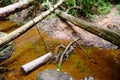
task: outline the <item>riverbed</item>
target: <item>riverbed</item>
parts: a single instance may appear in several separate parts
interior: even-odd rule
[[[45,47],[41,39],[37,30],[36,31],[36,27],[34,27],[21,36],[15,39],[14,42],[14,51],[12,55],[9,59],[2,63],[1,62],[1,66],[11,69],[10,71],[7,71],[3,73],[0,73],[0,76],[5,78],[5,80],[36,80],[36,77],[39,72],[43,70],[46,70],[53,69],[57,70],[57,64],[48,62],[45,64],[36,69],[30,73],[26,75],[25,76],[20,67],[25,64],[51,51],[55,53],[56,49],[57,46],[61,44],[67,46],[72,40],[67,39],[65,40],[60,39],[49,36],[47,33],[42,30],[39,30],[48,48],[48,51],[46,51]],[[83,46],[83,49],[81,49],[76,45],[74,46],[74,50],[71,54],[67,61],[64,61],[62,65],[61,71],[66,73],[76,80],[81,80],[81,79],[85,80],[85,78],[93,77],[94,80],[119,80],[120,76],[119,77],[120,69],[120,50],[118,49],[102,49],[98,47],[87,47]],[[14,30],[19,27],[12,26],[12,27],[13,28],[5,29],[3,30],[4,27],[0,27],[0,31],[2,31],[8,33]],[[13,26],[13,22],[5,21],[3,22],[1,22],[0,26],[5,25],[11,27],[11,26],[8,25],[12,24]],[[90,59],[87,58],[85,54],[89,55],[90,57]],[[84,48],[85,52],[83,50]]]

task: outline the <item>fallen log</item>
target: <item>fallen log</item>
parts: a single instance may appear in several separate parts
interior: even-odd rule
[[[3,18],[8,16],[13,13],[18,12],[26,8],[27,8],[32,5],[34,0],[22,0],[22,1],[12,4],[2,8],[0,8],[0,18]]]
[[[63,3],[64,0],[59,0],[59,2],[57,3],[52,7],[45,12],[44,12],[40,15],[36,17],[35,18],[24,25],[16,30],[3,37],[0,38],[0,47],[8,43],[18,37],[23,34],[35,25],[40,21],[46,17],[50,14]]]
[[[28,63],[22,66],[21,67],[21,68],[25,75],[26,74],[27,74],[33,70],[37,68],[41,65],[48,61],[52,56],[52,52],[51,54],[50,52],[46,54]]]
[[[113,44],[114,44],[120,47],[120,34],[117,33],[107,29],[104,29],[97,25],[86,21],[81,19],[79,19],[70,15],[65,12],[64,12],[57,10],[56,12],[61,18],[66,20],[81,28],[87,31],[100,37],[112,43]]]

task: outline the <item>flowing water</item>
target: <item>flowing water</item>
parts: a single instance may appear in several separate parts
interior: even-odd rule
[[[68,59],[68,60],[63,62],[61,70],[62,72],[66,72],[68,74],[76,80],[119,80],[120,78],[120,74],[119,76],[120,70],[120,50],[108,49],[107,50],[96,48],[88,48],[84,47],[85,50],[87,55],[89,55],[90,59],[88,59],[85,55],[84,51],[78,48],[80,47],[76,46],[75,47],[74,52],[72,53]],[[24,75],[20,67],[25,64],[47,53],[47,52],[43,44],[35,27],[34,27],[21,36],[14,40],[14,52],[12,56],[9,59],[2,63],[1,64],[2,67],[6,67],[10,69],[10,70],[3,73],[0,73],[0,76],[5,78],[7,80],[36,80],[36,77],[39,72],[43,70],[53,69],[57,69],[57,65],[53,63],[47,63],[41,66],[27,75]],[[48,51],[56,51],[56,47],[60,44],[64,44],[65,45],[69,44],[70,40],[63,41],[63,40],[56,39],[49,36],[44,32],[40,30],[40,32],[46,43],[48,48]],[[15,24],[8,21],[0,22],[0,32],[1,31],[3,31],[8,33],[15,29]],[[12,24],[12,28],[4,29],[8,27],[9,26],[10,28]],[[5,26],[3,27],[1,27],[1,26]]]

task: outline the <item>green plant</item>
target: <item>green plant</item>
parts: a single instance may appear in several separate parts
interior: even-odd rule
[[[109,13],[112,7],[112,3],[111,5],[110,2],[106,2],[103,0],[99,0],[96,4],[96,5],[98,8],[98,14],[105,14]]]
[[[16,16],[12,15],[8,17],[11,22],[13,22],[15,18],[15,17]]]
[[[79,4],[80,2],[81,11],[83,16],[90,17],[91,13],[92,14],[91,10],[94,5],[95,1],[96,0],[78,0],[80,1]]]
[[[42,5],[44,8],[49,9],[52,5],[52,3],[48,0],[44,2],[43,1]]]
[[[112,4],[110,2],[113,0],[74,0],[68,1],[70,0],[65,0],[65,3],[63,4],[63,8],[64,6],[66,10],[67,9],[71,7],[76,6],[80,7],[80,9],[73,9],[69,11],[70,14],[75,15],[75,14],[85,17],[89,18],[90,17],[95,14],[105,14],[109,13],[112,7]]]
[[[120,14],[120,4],[117,5],[119,12]]]
[[[10,0],[1,0],[0,3],[1,8],[2,7],[12,4],[12,1]]]

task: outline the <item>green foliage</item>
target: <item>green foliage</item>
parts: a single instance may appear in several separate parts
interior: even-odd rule
[[[92,14],[91,10],[94,5],[95,1],[93,0],[80,0],[78,1],[79,5],[77,5],[81,7],[81,9],[82,15],[86,17],[90,17],[91,13]]]
[[[120,4],[117,5],[119,6],[117,6],[120,14]]]
[[[51,7],[51,3],[49,2],[44,2],[46,3],[42,3],[42,7],[43,6],[47,9]]]
[[[67,9],[73,6],[74,6],[74,0],[68,1],[70,0],[65,0],[63,6],[66,10]]]
[[[73,15],[77,14],[78,15],[89,18],[90,17],[92,16],[90,15],[99,14],[105,14],[109,13],[112,7],[112,4],[110,2],[113,0],[74,0],[68,1],[70,0],[65,0],[65,2],[63,6],[65,7],[65,9],[75,6],[78,6],[82,9],[78,9],[70,10],[69,13]]]
[[[42,6],[47,9],[49,9],[52,5],[52,3],[48,0],[43,0]]]
[[[0,3],[1,8],[2,7],[12,4],[12,1],[10,0],[1,0]]]
[[[15,17],[16,16],[12,15],[8,17],[11,22],[13,22],[15,18]]]
[[[74,6],[74,0],[69,1],[67,0],[68,1],[67,4],[68,5],[71,7],[72,6]]]
[[[105,14],[109,13],[112,7],[112,6],[113,5],[108,2],[102,1],[104,0],[99,0],[96,4],[96,5],[98,8],[98,14]]]

